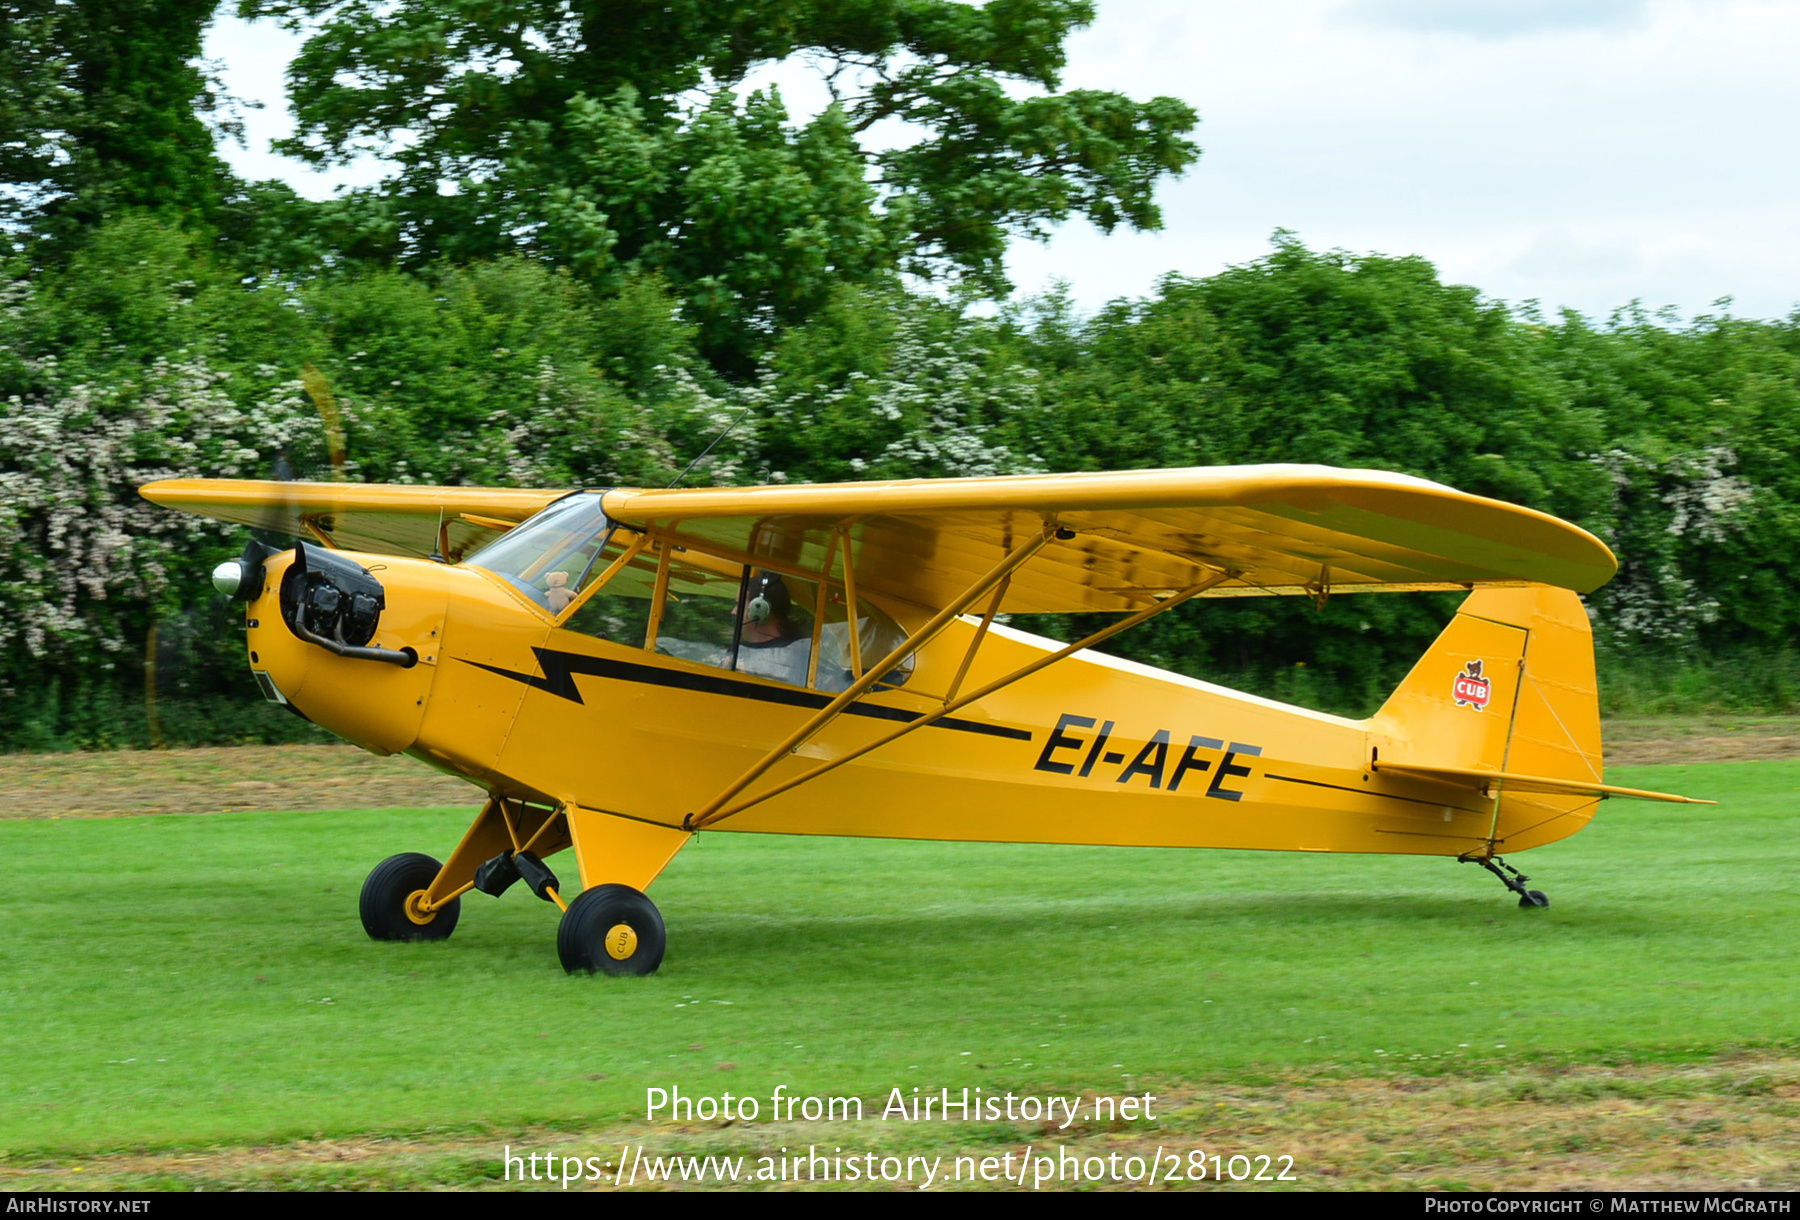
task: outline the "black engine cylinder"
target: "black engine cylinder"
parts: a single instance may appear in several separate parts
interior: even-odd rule
[[[384,587],[367,569],[328,550],[301,543],[296,546],[296,557],[283,576],[280,595],[281,615],[291,630],[298,624],[312,635],[353,647],[364,647],[374,638],[385,603]]]

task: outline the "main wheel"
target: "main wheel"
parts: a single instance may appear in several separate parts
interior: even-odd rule
[[[642,892],[623,884],[606,884],[581,892],[569,906],[559,924],[558,952],[565,971],[624,975],[649,975],[659,968],[667,945],[664,923],[655,905]]]
[[[369,875],[361,892],[359,907],[362,923],[368,935],[378,941],[418,941],[447,939],[455,929],[460,913],[460,898],[454,899],[429,913],[421,913],[417,904],[442,868],[438,861],[421,853],[405,853],[383,860]]]

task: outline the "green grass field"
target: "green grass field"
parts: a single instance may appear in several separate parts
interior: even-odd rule
[[[766,1097],[775,1089],[880,1100],[896,1087],[1130,1094],[1276,1080],[1284,1073],[1492,1077],[1526,1063],[1676,1065],[1711,1062],[1744,1048],[1791,1054],[1800,1025],[1794,931],[1800,911],[1800,761],[1611,770],[1609,781],[1719,799],[1716,809],[1614,801],[1576,838],[1514,859],[1554,901],[1549,911],[1526,911],[1477,867],[1434,859],[705,836],[675,862],[653,891],[671,930],[666,965],[651,979],[567,978],[556,963],[556,911],[519,887],[499,901],[471,894],[453,939],[433,945],[373,944],[360,930],[355,900],[367,869],[398,850],[445,852],[466,825],[467,810],[294,813],[0,822],[0,851],[11,881],[1,896],[0,1165],[19,1167],[117,1152],[373,1136],[642,1128],[647,1086]]]

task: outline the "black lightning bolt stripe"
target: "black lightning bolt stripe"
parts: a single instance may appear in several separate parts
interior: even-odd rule
[[[528,674],[465,659],[466,663],[579,704],[585,703],[574,678],[585,675],[815,709],[827,707],[832,697],[798,689],[765,686],[721,675],[694,673],[538,647],[533,648],[543,675]],[[1030,742],[1032,735],[1026,730],[945,716],[931,726]],[[856,702],[843,709],[845,714],[901,722],[910,722],[921,718],[921,713],[885,706]]]

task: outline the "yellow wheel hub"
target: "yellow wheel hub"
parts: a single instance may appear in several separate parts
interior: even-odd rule
[[[607,954],[615,960],[622,961],[629,959],[638,949],[638,935],[630,925],[623,923],[613,925],[607,932],[604,943]]]
[[[422,926],[430,925],[436,917],[436,911],[427,908],[428,894],[427,890],[421,889],[410,894],[404,905],[405,914],[412,923]]]

